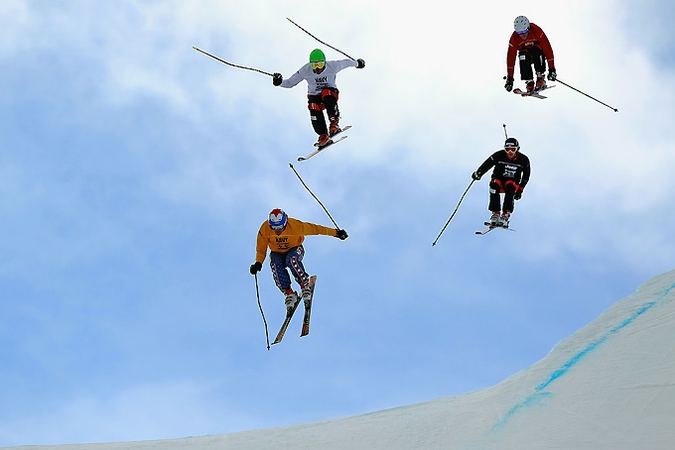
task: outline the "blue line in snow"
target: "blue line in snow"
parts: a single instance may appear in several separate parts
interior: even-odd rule
[[[553,395],[552,393],[543,391],[551,384],[565,375],[581,360],[586,356],[608,340],[613,335],[632,323],[638,318],[655,306],[663,302],[664,298],[675,288],[675,284],[657,294],[658,298],[645,304],[621,323],[611,329],[597,340],[591,343],[581,351],[575,355],[558,369],[552,372],[549,376],[547,380],[535,387],[535,392],[521,402],[516,404],[507,412],[503,418],[492,427],[492,431],[502,428],[517,412],[527,407],[542,404],[545,399]]]

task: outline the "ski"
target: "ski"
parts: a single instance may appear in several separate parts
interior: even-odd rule
[[[298,157],[298,161],[302,162],[308,160],[324,150],[329,147],[347,138],[348,136],[344,135],[346,136],[341,136],[337,139],[333,140],[332,139],[325,145],[320,147],[316,150],[305,156],[302,156]]]
[[[310,328],[310,324],[311,310],[314,292],[317,277],[318,276],[314,275],[310,277],[310,281],[311,295],[309,301],[304,303],[305,310],[304,314],[302,330],[300,336],[302,337],[308,335]]]
[[[331,135],[330,136],[331,139],[340,134],[346,131],[352,127],[351,125],[348,125],[343,128],[342,128],[337,132]],[[318,143],[314,143],[314,147],[318,147]]]
[[[541,95],[540,92],[547,89],[555,87],[555,85],[549,86],[547,84],[547,86],[541,89],[533,91],[534,92],[529,93],[518,88],[513,89],[513,93],[519,95],[523,97],[533,97],[541,99],[545,99],[549,97]]]
[[[281,342],[283,338],[293,316],[301,300],[299,299],[292,310],[286,314],[286,317],[272,345],[276,344]]]
[[[499,228],[510,231],[514,231],[515,233],[515,230],[510,228],[507,226],[506,227],[497,225],[493,225],[489,222],[484,222],[484,225],[489,228],[481,231],[476,231],[475,234],[480,235],[484,235],[488,233],[494,229]]]
[[[484,235],[488,233],[494,229],[498,227],[495,226],[490,226],[484,230],[480,231],[476,231],[475,234],[478,235]]]

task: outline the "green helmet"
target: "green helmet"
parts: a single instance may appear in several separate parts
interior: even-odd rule
[[[312,62],[316,62],[325,61],[325,56],[322,50],[318,49],[314,49],[310,54],[309,59],[310,63]]]

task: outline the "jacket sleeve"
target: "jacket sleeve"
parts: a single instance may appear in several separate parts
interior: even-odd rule
[[[554,56],[551,44],[546,35],[544,31],[539,27],[538,33],[539,32],[537,39],[539,41],[540,45],[548,64],[549,69],[555,69],[554,60]]]
[[[257,235],[256,248],[256,256],[255,261],[258,262],[263,263],[266,257],[268,245],[267,242],[267,237],[264,233],[264,228],[265,222],[260,228]]]
[[[521,180],[519,184],[521,190],[523,190],[529,181],[531,169],[530,170],[530,165],[529,158],[524,166],[521,179]]]
[[[320,225],[315,224],[306,222],[301,222],[302,226],[302,235],[320,235],[335,236],[336,232],[334,228],[331,228]]]
[[[494,154],[493,154],[484,161],[479,167],[476,171],[483,175],[492,168],[495,164]]]
[[[357,67],[358,63],[354,60],[350,59],[344,59],[342,60],[337,60],[332,62],[335,64],[335,69],[334,69],[336,73],[346,68],[351,67]]]
[[[290,88],[294,87],[306,78],[305,72],[304,74],[306,65],[299,69],[289,78],[283,80],[280,86],[286,88]]]
[[[517,46],[514,40],[514,33],[509,40],[509,42],[506,60],[507,70],[507,77],[514,77],[516,55],[517,53]]]

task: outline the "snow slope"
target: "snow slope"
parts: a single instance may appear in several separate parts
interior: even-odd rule
[[[10,447],[14,449],[49,450],[244,449],[324,449],[505,449],[671,449],[675,444],[675,270],[656,277],[641,286],[636,293],[616,303],[596,320],[561,342],[542,360],[491,388],[460,395],[373,413],[300,425],[221,435],[157,441],[76,445]]]

